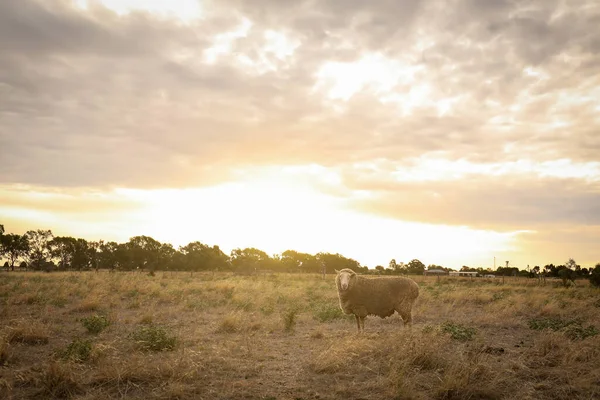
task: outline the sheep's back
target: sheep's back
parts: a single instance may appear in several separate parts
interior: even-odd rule
[[[385,317],[392,315],[394,312],[394,307],[402,302],[412,302],[418,295],[418,286],[413,280],[402,277],[389,277],[371,278],[360,276],[356,276],[357,280],[348,294],[347,300],[356,305],[364,306],[369,314]]]

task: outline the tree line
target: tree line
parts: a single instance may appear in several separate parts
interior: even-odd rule
[[[340,255],[322,252],[315,255],[290,250],[271,256],[261,250],[254,248],[234,249],[228,256],[217,245],[211,246],[195,241],[177,249],[168,243],[162,243],[148,236],[134,236],[124,243],[119,243],[112,241],[88,241],[84,239],[67,236],[55,236],[51,230],[31,230],[22,235],[4,232],[4,227],[0,224],[0,257],[7,260],[4,265],[5,269],[14,271],[15,267],[40,271],[87,270],[106,269],[124,271],[138,270],[151,272],[158,271],[232,271],[242,273],[252,273],[264,271],[282,272],[332,273],[337,269],[350,268],[358,272],[368,273],[369,269],[360,265],[357,261]]]
[[[4,226],[0,224],[0,258],[6,259],[4,266],[8,271],[16,268],[49,271],[76,270],[95,270],[104,269],[124,271],[140,270],[145,271],[231,271],[241,273],[252,273],[264,271],[281,272],[330,273],[347,267],[361,273],[391,275],[422,275],[426,270],[437,269],[447,271],[452,269],[433,264],[427,266],[416,258],[407,263],[391,260],[386,268],[380,265],[371,269],[350,258],[341,255],[322,252],[315,255],[290,250],[271,256],[256,248],[233,249],[228,256],[216,245],[211,246],[195,241],[175,249],[170,243],[162,243],[148,236],[134,236],[124,243],[109,241],[93,241],[67,236],[54,236],[51,230],[31,230],[22,235],[5,232]],[[600,262],[593,269],[581,268],[572,258],[561,265],[548,264],[543,267],[537,266],[527,270],[514,267],[500,267],[495,270],[463,266],[459,271],[476,272],[481,275],[492,274],[503,276],[539,277],[561,278],[564,283],[580,278],[586,278],[600,287]]]

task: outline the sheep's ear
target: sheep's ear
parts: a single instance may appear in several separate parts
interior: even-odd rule
[[[338,273],[341,272],[336,269],[333,270],[337,273],[335,274],[340,274]]]

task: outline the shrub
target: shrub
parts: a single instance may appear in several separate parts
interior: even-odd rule
[[[69,344],[67,348],[62,354],[62,358],[72,360],[78,362],[82,362],[88,360],[91,354],[92,350],[92,344],[90,340],[83,340],[76,338]]]
[[[588,337],[596,336],[599,332],[593,324],[586,327],[583,326],[582,320],[577,318],[573,319],[563,319],[556,317],[552,318],[543,318],[531,319],[529,322],[530,329],[537,330],[542,330],[549,329],[553,331],[559,331],[564,333],[569,339],[576,340],[582,340]]]
[[[571,320],[567,320],[556,317],[546,317],[542,318],[533,318],[528,321],[529,328],[535,330],[543,330],[548,329],[556,331],[560,330],[574,324],[580,324],[580,321],[575,319]]]
[[[476,333],[476,328],[469,327],[459,324],[454,323],[450,321],[445,321],[441,326],[441,330],[445,333],[449,333],[452,338],[453,339],[461,341],[467,341],[472,340]]]
[[[325,322],[332,321],[338,319],[342,319],[346,317],[341,310],[337,304],[334,305],[330,304],[319,304],[315,309],[313,313],[313,317],[320,322]]]
[[[97,334],[104,330],[104,329],[110,325],[110,322],[106,316],[96,314],[92,316],[83,318],[80,320],[89,333],[93,334]]]
[[[162,327],[153,325],[140,326],[131,336],[141,350],[148,351],[165,351],[174,349],[177,341],[176,337],[172,336]]]
[[[573,325],[568,327],[565,331],[565,335],[569,338],[573,340],[582,340],[588,337],[596,336],[599,332],[595,326],[591,325],[585,328],[580,325]]]

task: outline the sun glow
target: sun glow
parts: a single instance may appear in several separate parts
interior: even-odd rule
[[[503,251],[508,249],[513,238],[510,234],[502,234],[459,227],[447,227],[390,220],[353,211],[338,199],[317,192],[302,186],[283,185],[279,182],[257,181],[227,184],[205,189],[185,189],[138,191],[126,190],[127,195],[145,204],[143,213],[149,217],[138,229],[160,240],[170,242],[177,246],[196,240],[209,244],[218,244],[226,252],[236,247],[256,247],[273,254],[290,249],[312,253],[323,251],[340,253],[374,267],[376,263],[387,263],[386,256],[390,254],[390,249],[397,248],[397,257],[425,258],[432,263],[438,260],[452,260],[459,264],[467,251],[483,259],[495,251]]]
[[[181,189],[117,189],[107,193],[100,199],[97,195],[78,192],[61,194],[58,198],[37,195],[35,189],[13,193],[12,200],[0,206],[0,216],[4,216],[5,223],[15,220],[27,221],[26,229],[52,229],[57,235],[70,235],[96,240],[101,239],[122,242],[135,235],[147,235],[177,247],[196,240],[211,245],[218,245],[227,253],[238,247],[256,247],[270,254],[280,253],[289,249],[315,254],[322,251],[341,254],[353,258],[367,266],[386,265],[391,258],[407,262],[416,257],[427,264],[434,263],[460,268],[465,258],[485,261],[492,254],[510,250],[514,244],[515,234],[448,226],[406,222],[377,216],[354,209],[352,201],[370,193],[366,192],[341,196],[329,187],[339,185],[335,173],[313,166],[241,171],[238,180],[210,187]],[[39,226],[41,220],[48,225]]]

